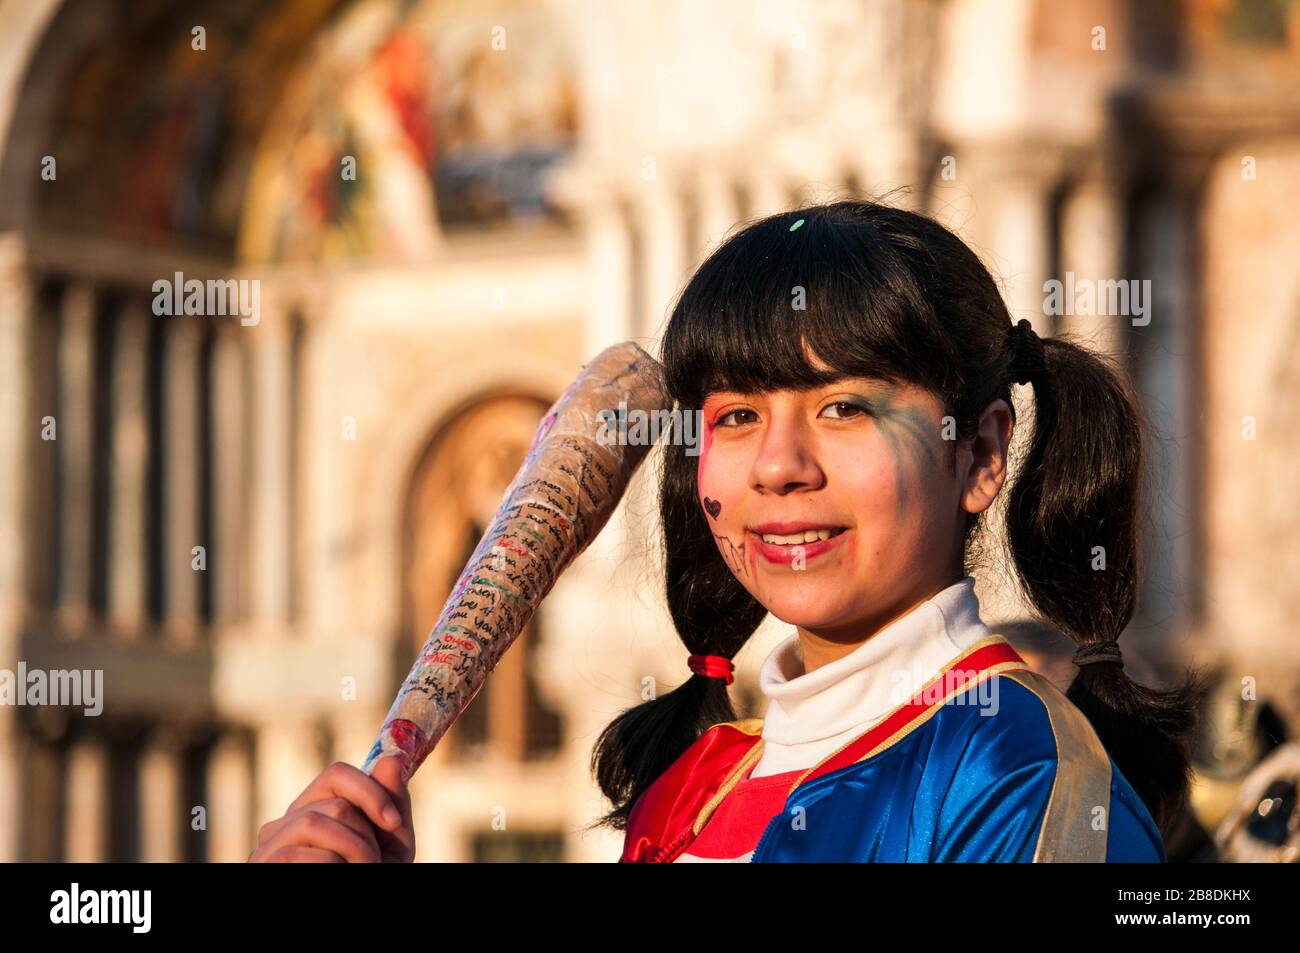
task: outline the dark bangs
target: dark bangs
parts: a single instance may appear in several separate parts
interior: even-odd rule
[[[857,203],[842,203],[775,215],[752,223],[725,241],[697,270],[678,299],[664,334],[661,353],[670,393],[682,408],[698,409],[709,393],[719,390],[751,392],[824,386],[844,376],[874,377],[891,383],[910,382],[929,389],[948,402],[958,394],[960,365],[935,310],[924,276],[941,272],[922,236],[902,234],[909,218],[932,225],[928,220],[892,209],[890,218],[872,222],[869,208]],[[804,351],[805,346],[832,371],[816,371]]]

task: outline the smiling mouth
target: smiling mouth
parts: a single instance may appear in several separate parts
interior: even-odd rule
[[[811,529],[793,533],[780,534],[774,533],[754,533],[765,543],[771,545],[805,545],[833,538],[843,533],[847,527]]]

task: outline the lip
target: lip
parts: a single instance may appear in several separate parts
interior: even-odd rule
[[[750,527],[751,531],[758,534],[789,534],[811,530],[827,529],[832,530],[848,528],[840,525],[811,523],[807,521],[785,521],[783,522],[769,522]]]
[[[770,544],[763,541],[759,533],[797,532],[801,530],[826,528],[831,529],[836,527],[789,523],[785,524],[763,524],[760,528],[745,530],[756,552],[771,563],[782,564],[792,564],[800,550],[805,563],[838,547],[852,529],[846,528],[837,535],[825,540],[818,540],[812,543],[794,544]],[[770,528],[777,526],[790,527],[784,530]]]

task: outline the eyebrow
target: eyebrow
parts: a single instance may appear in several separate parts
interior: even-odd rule
[[[805,393],[828,389],[847,382],[865,382],[871,390],[883,392],[895,397],[903,385],[899,382],[892,381],[882,378],[857,376],[848,374],[842,374],[828,381],[800,388],[768,388],[750,391],[726,388],[718,388],[706,393],[701,401],[701,406],[723,395],[733,394],[738,395],[766,394],[779,390],[794,390]]]

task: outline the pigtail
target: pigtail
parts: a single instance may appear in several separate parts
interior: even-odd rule
[[[665,445],[659,504],[664,537],[666,598],[674,626],[688,654],[709,654],[733,658],[765,617],[767,611],[743,587],[723,560],[696,495],[697,457],[688,455],[682,441],[669,439]],[[600,788],[614,808],[596,823],[625,830],[632,807],[644,791],[711,725],[736,719],[725,680],[693,674],[674,690],[623,712],[603,730],[593,750],[592,767]]]
[[[1034,423],[1031,445],[1009,498],[1005,523],[1012,560],[1031,604],[1082,647],[1117,640],[1134,615],[1139,583],[1139,525],[1144,505],[1144,451],[1147,424],[1126,378],[1110,360],[1065,338],[1043,339],[1044,368],[1034,376]],[[1188,671],[1184,683],[1166,691],[1135,683],[1115,661],[1101,661],[1081,666],[1067,697],[1088,717],[1106,749],[1147,806],[1161,831],[1166,834],[1185,803],[1190,775],[1190,735],[1195,725],[1195,698],[1201,687],[1194,672]]]

